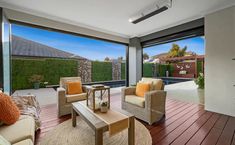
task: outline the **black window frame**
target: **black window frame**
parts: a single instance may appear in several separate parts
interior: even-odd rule
[[[187,39],[200,36],[204,36],[205,31],[204,26],[204,22],[205,24],[204,18],[202,18],[189,22],[167,29],[157,32],[149,34],[150,35],[143,36],[140,38],[142,49],[142,78],[143,76],[143,57],[144,49],[148,47],[159,45],[181,40]]]

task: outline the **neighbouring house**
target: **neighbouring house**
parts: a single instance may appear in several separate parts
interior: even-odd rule
[[[20,37],[13,35],[12,36],[12,57],[15,58],[31,58],[29,59],[36,58],[55,58],[72,59],[83,60],[87,60],[89,59],[64,51],[60,50],[56,48],[51,47],[37,42]]]

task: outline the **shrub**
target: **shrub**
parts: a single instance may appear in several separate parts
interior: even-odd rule
[[[92,82],[104,81],[108,81],[112,80],[112,63],[110,62],[105,62],[93,61],[92,64]]]
[[[199,73],[199,74],[198,78],[194,80],[196,84],[197,84],[199,89],[204,89],[204,77],[203,73]]]
[[[31,76],[30,75],[29,82],[32,83],[41,83],[43,81],[43,77],[44,76],[35,74]]]
[[[203,71],[202,67],[203,63],[202,61],[198,61],[197,64],[197,73],[199,76],[200,72],[204,72]]]

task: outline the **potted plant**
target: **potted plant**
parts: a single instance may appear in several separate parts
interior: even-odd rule
[[[198,78],[193,81],[198,85],[198,89],[204,89],[204,77],[203,73],[199,73],[199,74]]]
[[[100,104],[100,108],[102,113],[106,113],[108,110],[108,102],[106,101],[101,101]]]
[[[32,83],[33,83],[34,89],[39,89],[40,87],[40,83],[42,82],[43,78],[43,77],[44,76],[35,74],[33,75],[29,78],[29,82]]]
[[[198,92],[199,99],[201,104],[204,104],[204,77],[203,73],[199,73],[199,74],[198,78],[194,80],[195,82],[198,86],[197,92]]]

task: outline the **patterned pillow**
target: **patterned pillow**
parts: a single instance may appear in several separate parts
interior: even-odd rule
[[[4,137],[0,135],[0,145],[11,145],[10,142],[7,141]]]
[[[13,124],[18,120],[20,116],[20,112],[18,108],[12,100],[11,97],[3,93],[0,93],[0,121],[1,121],[5,124],[9,125]]]

